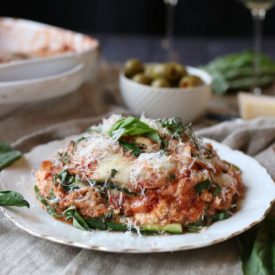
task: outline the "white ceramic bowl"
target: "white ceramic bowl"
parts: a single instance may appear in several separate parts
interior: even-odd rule
[[[126,78],[122,71],[120,74],[120,89],[122,97],[127,107],[136,115],[140,115],[143,113],[147,116],[153,118],[157,118],[180,117],[185,123],[192,122],[202,115],[206,108],[211,94],[211,87],[212,79],[210,75],[203,70],[191,67],[187,67],[188,74],[197,75],[203,80],[204,84],[200,86],[191,88],[161,88],[143,85]]]

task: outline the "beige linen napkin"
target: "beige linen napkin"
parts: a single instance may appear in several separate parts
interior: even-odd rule
[[[236,246],[234,239],[210,247],[194,250],[173,253],[145,254],[136,255],[132,254],[116,254],[92,251],[65,246],[49,242],[32,236],[20,230],[0,213],[0,266],[1,274],[89,274],[139,274],[221,274],[241,274],[241,267]],[[249,122],[240,120],[222,123],[218,125],[200,130],[199,134],[222,142],[235,149],[241,150],[251,155],[264,165],[275,180],[275,118],[260,118]],[[22,150],[26,151],[38,144],[54,139],[63,137],[67,135],[79,133],[93,123],[97,122],[101,117],[77,119],[45,128],[16,142],[16,146]],[[0,124],[0,131],[5,129]],[[16,140],[12,136],[10,140]]]

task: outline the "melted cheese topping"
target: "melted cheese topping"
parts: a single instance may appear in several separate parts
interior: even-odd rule
[[[129,180],[130,174],[132,167],[132,161],[128,158],[124,156],[121,154],[108,154],[100,161],[92,176],[92,179],[100,181],[105,181],[109,179],[110,178],[112,169],[114,169],[117,171],[114,177],[112,177],[112,181],[126,187],[127,186],[129,186]]]
[[[111,180],[125,187],[132,187],[136,188],[139,183],[143,183],[149,181],[153,185],[161,183],[159,182],[165,183],[170,172],[175,169],[175,164],[170,157],[165,156],[162,152],[157,152],[155,153],[144,153],[140,155],[137,159],[133,160],[126,157],[121,154],[110,154],[101,159],[96,169],[95,168],[92,178],[95,180],[104,181],[109,180],[112,169],[115,169],[117,172]]]

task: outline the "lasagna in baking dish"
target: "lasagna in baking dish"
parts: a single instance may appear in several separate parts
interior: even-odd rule
[[[153,120],[144,117],[138,118],[130,116],[113,115],[96,126],[92,126],[87,132],[71,141],[63,148],[59,150],[48,160],[43,161],[35,176],[36,180],[35,191],[37,198],[50,215],[85,230],[95,229],[117,231],[131,231],[150,234],[196,232],[213,223],[227,218],[233,215],[244,192],[240,169],[233,164],[220,159],[211,144],[203,142],[200,138],[196,137],[190,125],[183,124],[181,120],[176,118]]]

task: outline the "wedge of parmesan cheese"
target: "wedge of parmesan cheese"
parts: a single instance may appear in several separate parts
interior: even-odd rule
[[[261,116],[275,116],[275,96],[270,96],[256,95],[245,93],[239,93],[238,98],[240,114],[242,118],[246,119],[250,119],[255,118]]]

